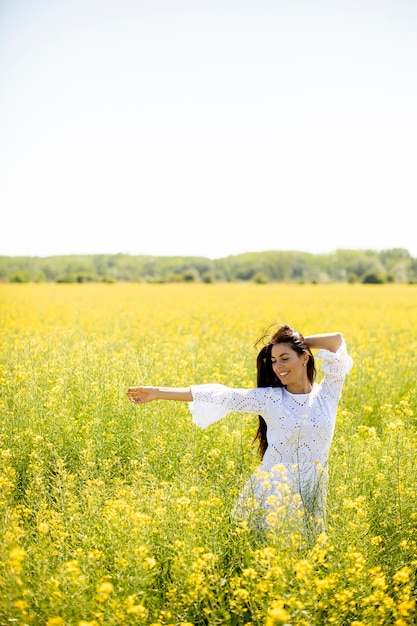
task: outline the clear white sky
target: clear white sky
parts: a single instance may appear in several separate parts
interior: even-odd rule
[[[83,253],[116,253],[221,257],[248,251],[276,249],[329,252],[339,248],[405,248],[417,257],[416,211],[417,207],[417,1],[407,0],[0,0],[0,255],[48,255]]]

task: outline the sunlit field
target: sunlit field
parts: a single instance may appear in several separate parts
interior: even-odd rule
[[[1,360],[0,487],[0,625],[85,626],[118,625],[222,625],[363,626],[416,624],[417,506],[416,437],[417,286],[200,284],[156,285],[0,285]],[[255,385],[256,340],[271,322],[286,322],[307,334],[342,330],[355,364],[344,386],[330,460],[330,479],[326,530],[314,546],[304,547],[294,532],[261,536],[230,517],[239,490],[259,461],[252,442],[257,426],[257,415],[232,414],[203,431],[192,423],[187,404],[156,402],[136,407],[126,400],[125,389],[134,384],[178,386],[214,381],[241,388]]]

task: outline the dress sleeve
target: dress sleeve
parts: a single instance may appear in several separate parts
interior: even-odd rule
[[[194,423],[203,428],[205,428],[232,412],[237,412],[262,413],[265,408],[265,388],[243,389],[235,389],[219,384],[191,385],[191,392],[193,397],[193,401],[189,403],[189,406]]]
[[[320,350],[317,354],[317,358],[323,359],[322,368],[324,375],[322,383],[322,388],[327,392],[331,399],[337,402],[339,399],[345,378],[347,374],[351,369],[353,365],[352,359],[347,352],[345,340],[343,338],[341,347],[335,353],[327,350]]]

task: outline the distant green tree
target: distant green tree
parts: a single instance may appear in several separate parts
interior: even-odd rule
[[[105,283],[106,284],[113,284],[117,282],[115,278],[114,277],[109,275],[106,275],[102,277],[101,282]]]
[[[189,268],[183,272],[184,281],[187,282],[197,282],[199,279],[199,271],[194,268]]]
[[[100,281],[100,277],[96,274],[92,272],[86,271],[81,271],[76,274],[76,282],[81,283],[101,282]]]
[[[45,274],[42,270],[38,270],[40,271],[37,271],[34,277],[34,282],[36,283],[40,283],[45,282],[46,278]]]
[[[350,272],[349,272],[346,279],[349,284],[353,284],[357,282],[358,282],[359,278],[356,273]]]
[[[268,279],[266,275],[262,272],[258,272],[254,274],[252,278],[253,282],[257,284],[266,284],[268,283]]]
[[[60,283],[82,283],[101,282],[102,279],[96,274],[91,272],[75,272],[71,273],[68,273],[58,276],[55,282]]]
[[[27,271],[21,270],[23,271],[19,271],[12,273],[9,277],[9,281],[13,283],[29,283],[31,280],[31,276],[29,272]]]
[[[365,284],[384,284],[386,281],[386,277],[384,274],[380,273],[372,272],[373,271],[366,273],[364,277],[362,279],[362,283]]]
[[[215,278],[213,272],[207,271],[208,272],[204,272],[201,277],[202,282],[208,284],[213,283],[215,282]]]
[[[178,283],[184,281],[184,277],[183,274],[179,273],[171,273],[173,274],[169,274],[165,277],[164,282]]]
[[[408,275],[408,281],[411,285],[417,283],[417,259],[412,259],[410,262],[409,270]]]
[[[55,282],[60,284],[65,283],[69,283],[68,284],[77,282],[75,274],[62,274],[56,278]]]

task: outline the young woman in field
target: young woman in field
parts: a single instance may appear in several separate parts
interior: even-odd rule
[[[344,380],[353,363],[347,353],[343,336],[339,332],[305,336],[285,324],[277,328],[273,334],[262,338],[264,344],[257,357],[257,389],[236,389],[217,384],[194,385],[186,388],[176,388],[145,386],[131,387],[126,393],[134,404],[158,400],[188,401],[194,422],[203,429],[231,412],[246,412],[259,414],[259,425],[255,439],[259,444],[261,463],[249,479],[240,495],[234,511],[235,516],[247,518],[251,524],[268,529],[288,527],[310,531],[315,535],[324,527],[328,471],[328,456],[334,430],[337,408]],[[312,349],[319,350],[317,357],[323,359],[322,368],[324,376],[320,384],[315,382],[316,370]]]

